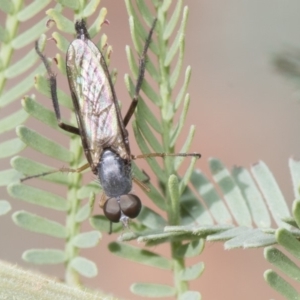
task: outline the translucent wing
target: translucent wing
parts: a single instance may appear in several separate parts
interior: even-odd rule
[[[102,54],[90,39],[76,39],[70,45],[68,49],[66,62],[67,66],[67,73],[76,115],[84,148],[88,149],[88,153],[87,158],[93,170],[98,163],[103,149],[110,148],[118,153],[124,159],[128,158],[121,130],[118,124],[118,118],[116,105],[107,76],[101,64]]]

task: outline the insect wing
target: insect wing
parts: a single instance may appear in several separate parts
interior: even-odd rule
[[[89,151],[90,158],[87,158],[93,169],[98,163],[102,152],[104,148],[110,147],[117,152],[121,150],[125,149],[124,142],[118,124],[117,112],[110,85],[107,76],[101,64],[102,54],[94,44],[88,39],[84,40],[80,39],[76,39],[70,45],[67,52],[67,73],[75,110],[83,144]]]

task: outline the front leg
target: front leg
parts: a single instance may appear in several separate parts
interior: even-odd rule
[[[44,64],[48,74],[48,77],[51,94],[51,97],[55,113],[57,121],[59,127],[68,132],[75,134],[80,135],[80,132],[78,128],[67,124],[62,122],[61,117],[58,99],[57,94],[57,87],[56,76],[53,72],[46,57],[43,55],[38,46],[38,41],[36,41],[35,46],[36,51],[39,56]]]

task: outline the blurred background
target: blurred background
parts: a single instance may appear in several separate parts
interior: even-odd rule
[[[300,111],[298,86],[284,78],[275,68],[274,59],[280,54],[292,49],[300,51],[300,2],[296,0],[253,0],[249,1],[229,0],[224,1],[184,0],[190,10],[186,33],[186,40],[184,68],[191,64],[192,76],[188,90],[191,100],[184,136],[191,124],[196,124],[196,132],[191,152],[201,152],[202,156],[196,166],[210,176],[207,161],[209,157],[218,157],[229,169],[234,165],[248,167],[259,160],[266,162],[277,180],[290,207],[294,199],[288,165],[289,157],[299,158],[300,140],[298,134],[300,122],[299,115]],[[271,267],[263,260],[263,249],[224,251],[222,243],[207,243],[203,255],[187,262],[193,263],[203,261],[206,267],[204,274],[191,284],[191,289],[200,291],[204,299],[282,299],[264,281],[262,272]],[[134,281],[172,284],[173,280],[169,273],[125,261],[109,253],[106,247],[108,243],[117,239],[117,235],[109,236],[105,233],[99,246],[83,252],[97,263],[100,274],[94,279],[85,281],[87,286],[97,288],[120,297],[130,299],[141,299],[130,293],[129,287]],[[125,54],[125,45],[132,45],[130,37],[127,12],[123,1],[101,0],[101,6],[107,6],[110,25],[104,26],[102,31],[108,35],[108,43],[113,46],[110,67],[118,69],[118,79],[116,85],[117,96],[122,102],[124,114],[131,101],[125,88],[123,77],[129,70]],[[0,258],[7,261],[61,278],[65,275],[62,266],[42,267],[27,264],[21,260],[21,253],[29,248],[61,247],[60,241],[52,238],[42,238],[37,234],[25,231],[13,225],[9,214],[0,218],[0,229],[1,243]],[[12,198],[11,203],[14,210],[36,211],[36,207]],[[21,105],[17,100],[14,105],[0,111],[0,119]],[[168,256],[170,248],[166,245],[153,250]],[[47,45],[46,52],[48,56],[54,55],[55,47]],[[0,199],[10,199],[3,187],[0,193]],[[1,162],[0,170],[9,168],[9,160]],[[32,157],[37,156],[26,149],[21,155]],[[36,129],[37,122],[29,120],[26,125]],[[140,153],[132,138],[132,153]],[[32,20],[19,29],[22,31],[34,24]],[[58,214],[50,218],[63,222],[63,217]],[[143,162],[138,164],[148,172],[149,167]],[[3,14],[0,14],[0,24],[5,27]],[[8,88],[13,86],[16,82],[12,81],[7,84]],[[68,91],[67,84],[59,87]],[[68,141],[61,139],[61,143],[67,145]],[[100,213],[100,209],[96,206],[95,213]],[[142,200],[149,204],[144,194]],[[4,138],[14,135],[9,132]],[[25,53],[15,53],[24,57]],[[133,137],[131,127],[129,136]],[[46,34],[49,36],[54,28]],[[33,44],[27,50],[32,50]],[[88,223],[85,229],[89,229]]]

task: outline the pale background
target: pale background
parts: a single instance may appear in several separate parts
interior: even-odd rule
[[[288,165],[289,156],[299,157],[299,148],[300,144],[298,136],[300,108],[297,95],[297,88],[287,81],[276,72],[272,63],[274,56],[284,50],[291,48],[300,48],[300,2],[295,0],[259,0],[191,1],[185,0],[190,9],[186,38],[185,66],[192,65],[192,79],[188,90],[191,96],[191,103],[187,125],[196,124],[197,130],[191,151],[199,151],[203,156],[196,166],[209,175],[207,161],[208,157],[218,157],[230,168],[234,165],[241,165],[247,167],[259,160],[265,161],[273,172],[289,204],[293,202],[293,197]],[[263,278],[263,271],[271,267],[263,260],[263,249],[224,251],[222,243],[207,243],[204,253],[195,259],[188,260],[188,264],[204,261],[206,269],[202,277],[191,283],[191,289],[200,291],[204,299],[283,299],[269,288]],[[140,299],[129,292],[129,285],[136,281],[172,284],[172,278],[169,273],[140,265],[130,263],[110,254],[106,248],[106,244],[117,239],[117,235],[105,236],[99,246],[84,252],[97,263],[99,268],[99,276],[92,280],[85,280],[88,286],[101,289],[127,299]],[[109,26],[105,26],[103,31],[108,35],[113,51],[111,66],[117,68],[119,75],[116,87],[117,93],[123,104],[123,115],[130,102],[123,81],[123,76],[128,70],[124,49],[126,44],[131,44],[129,33],[128,18],[123,1],[113,1],[103,0],[101,4],[108,8]],[[22,252],[28,248],[41,247],[61,247],[60,241],[50,238],[42,238],[37,234],[27,232],[12,225],[10,215],[0,218],[0,229],[1,243],[0,258],[62,278],[63,274],[63,267],[38,267],[26,264],[20,258]],[[22,209],[37,212],[35,207],[17,200],[11,201],[14,210]],[[29,121],[28,125],[49,136],[54,133],[41,131],[36,122]],[[17,100],[14,107],[8,107],[0,112],[1,118],[20,104]],[[169,252],[168,246],[152,249],[168,256]],[[56,213],[48,217],[63,222],[63,216]],[[43,158],[27,150],[24,154],[42,160]],[[132,135],[132,153],[139,153]],[[9,167],[9,161],[1,161],[1,170]],[[5,189],[1,189],[1,199],[9,199]],[[151,202],[138,191],[147,205]],[[51,46],[47,46],[47,55],[51,55]],[[20,29],[23,30],[35,22],[31,22]],[[61,143],[67,146],[67,141],[60,138]],[[140,163],[144,169],[149,170],[146,164]],[[42,209],[39,213],[47,215]],[[14,80],[7,85],[13,86]],[[96,214],[101,211],[96,207]],[[85,231],[90,228],[86,224]],[[37,181],[37,186],[43,184]],[[25,49],[31,49],[32,45]]]

